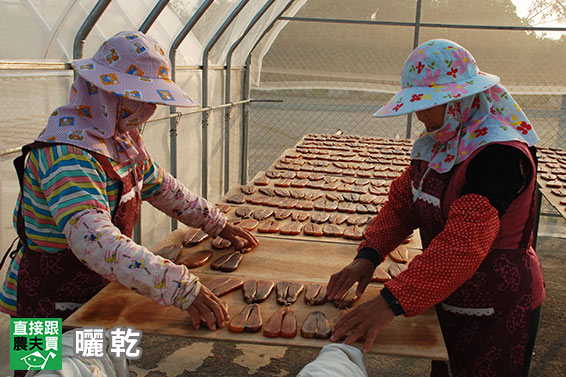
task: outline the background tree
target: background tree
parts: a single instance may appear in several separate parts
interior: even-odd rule
[[[563,0],[531,0],[528,16],[526,17],[526,21],[534,26],[549,23],[556,21],[566,21],[566,2]]]

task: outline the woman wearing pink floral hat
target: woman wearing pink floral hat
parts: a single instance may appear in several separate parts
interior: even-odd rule
[[[539,140],[527,118],[496,76],[480,72],[472,55],[460,45],[448,40],[431,40],[417,47],[409,56],[402,71],[400,91],[374,114],[378,117],[415,113],[426,129],[414,143],[411,165],[391,186],[388,202],[368,227],[354,261],[330,278],[328,292],[329,299],[337,299],[357,281],[360,296],[370,281],[374,270],[414,229],[419,228],[424,249],[399,276],[386,283],[380,295],[348,312],[336,326],[333,341],[346,337],[345,343],[349,344],[365,336],[364,352],[370,349],[379,331],[397,315],[416,316],[435,305],[449,355],[449,364],[433,362],[431,376],[449,376],[448,367],[452,376],[527,376],[540,314],[540,306],[545,296],[541,267],[531,244],[535,205],[536,161],[533,145]]]
[[[229,317],[224,305],[184,266],[174,264],[130,240],[141,200],[147,201],[159,210],[189,226],[201,228],[212,237],[220,236],[230,241],[238,248],[257,245],[257,239],[247,231],[227,222],[224,215],[204,199],[190,192],[178,181],[158,166],[151,158],[142,140],[139,129],[155,112],[157,104],[180,106],[197,106],[190,97],[169,78],[171,65],[162,48],[151,38],[139,32],[121,32],[106,41],[92,58],[73,62],[73,67],[78,74],[72,88],[70,103],[55,110],[36,142],[25,147],[19,171],[22,188],[16,208],[14,219],[22,245],[14,256],[0,295],[0,310],[16,317],[67,317],[111,281],[116,281],[164,305],[174,305],[188,312],[196,329],[203,320],[211,330],[224,326]]]

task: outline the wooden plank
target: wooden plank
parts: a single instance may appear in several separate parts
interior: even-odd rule
[[[542,180],[539,176],[537,183],[542,194],[548,201],[559,213],[566,220],[566,203],[566,198],[557,196],[551,192],[552,188],[546,187],[546,182],[548,181]],[[562,205],[561,202],[565,202]]]
[[[239,268],[233,273],[228,273],[212,270],[209,263],[190,271],[200,276],[202,272],[214,275],[223,276],[230,276],[234,274],[246,278],[282,280],[306,280],[312,282],[326,283],[331,275],[347,265],[353,260],[357,252],[357,245],[352,245],[314,240],[281,239],[259,236],[259,245],[250,252],[245,254]],[[190,254],[203,250],[214,250],[210,262],[224,255],[235,251],[233,247],[223,250],[216,250],[211,247],[211,240],[208,239],[193,247],[183,249],[178,256],[178,260],[183,258]],[[171,233],[161,242],[156,246],[156,250],[162,247],[181,243],[185,229],[180,229]],[[418,248],[407,248],[409,252],[409,260],[421,252]],[[387,269],[392,262],[388,257],[382,264],[383,268]]]
[[[566,219],[566,197],[553,193],[552,190],[555,189],[562,191],[566,190],[566,151],[558,148],[550,148],[538,147],[537,152],[538,164],[537,183],[541,193],[558,212],[562,217]],[[560,187],[548,187],[549,182],[553,186],[558,186]],[[560,182],[560,185],[555,184]]]
[[[150,299],[142,296],[116,283],[112,283],[79,309],[63,323],[67,327],[101,326],[107,328],[118,326],[130,326],[149,333],[174,335],[216,340],[225,340],[263,344],[320,348],[330,341],[303,338],[299,335],[292,339],[264,337],[261,333],[233,333],[225,328],[212,332],[204,329],[198,330],[193,329],[188,314],[174,307],[162,307]],[[268,279],[274,281],[290,281],[326,283],[331,273],[336,272],[351,261],[356,247],[343,244],[262,238],[258,247],[244,256],[244,260],[238,270],[232,273],[227,273],[211,270],[209,264],[193,270],[205,285],[220,277],[228,276],[243,279]],[[436,315],[432,309],[414,318],[398,317],[380,333],[370,353],[444,360],[448,358]],[[339,319],[340,310],[330,303],[312,307],[305,304],[302,294],[294,305],[299,327],[311,311],[320,310],[334,323]],[[245,305],[240,289],[220,298],[227,303],[231,317],[235,316]],[[267,300],[260,304],[264,324],[278,307],[274,291]],[[371,283],[356,305],[376,296],[381,288],[381,284]],[[179,230],[170,234],[158,247],[178,242],[182,239],[183,231]],[[184,249],[181,253],[189,253],[210,247],[208,240],[190,249]],[[417,254],[418,250],[410,250],[411,257]]]
[[[95,326],[110,328],[117,326],[125,327],[129,326],[147,333],[191,337],[212,340],[224,340],[247,343],[320,348],[329,343],[329,340],[307,339],[298,334],[295,338],[289,339],[264,337],[262,333],[233,333],[226,328],[213,331],[206,329],[195,330],[192,326],[188,314],[175,307],[162,307],[151,299],[142,296],[116,283],[112,283],[65,321],[64,326],[72,328],[76,327]],[[438,360],[447,360],[447,353],[434,311],[430,310],[413,318],[398,317],[379,334],[370,353],[377,354],[423,358]],[[299,328],[310,311],[322,311],[334,325],[339,318],[340,312],[332,303],[310,307],[305,304],[301,293],[296,303],[292,305],[295,311]],[[220,298],[227,304],[232,318],[245,306],[240,289]],[[267,300],[260,305],[264,325],[274,311],[279,308],[273,292]],[[378,294],[379,287],[371,285],[357,303],[361,303]],[[200,275],[205,284],[213,279],[209,274],[204,273]],[[355,343],[361,349],[362,343]]]
[[[317,237],[305,235],[303,231],[297,235],[283,235],[279,233],[261,233],[256,230],[252,231],[255,236],[285,239],[311,240],[358,245],[362,240],[353,240],[342,237],[333,237],[323,236]],[[219,203],[229,204],[232,208],[227,215],[228,218],[235,218],[235,209],[242,207],[247,207],[255,209],[259,208],[264,209],[277,209],[273,207],[255,205],[247,203],[240,205],[226,202],[228,197],[241,193],[240,186],[234,186],[220,199]],[[422,246],[419,232],[417,228],[413,233],[408,243],[403,246],[413,248],[421,248]],[[334,211],[329,213],[345,214],[349,216],[356,216],[373,218],[377,214],[350,214]],[[330,191],[326,191],[306,188],[304,189],[295,189],[298,191],[309,191],[323,193],[333,193]],[[313,209],[309,211],[295,210],[301,212],[306,212],[311,215],[322,212]],[[253,198],[264,195],[257,193],[249,195],[245,195],[246,198]],[[290,217],[288,219],[280,221],[281,227],[292,221]],[[265,174],[259,171],[251,182],[256,178]],[[274,189],[275,187],[271,181],[267,187]],[[348,225],[345,223],[339,226],[344,230]],[[302,223],[305,225],[310,222],[310,219]],[[368,179],[371,181],[376,181],[379,179]],[[362,227],[365,230],[367,224]],[[268,219],[273,220],[273,216]]]
[[[301,234],[295,235],[286,235],[278,233],[261,233],[256,229],[251,232],[257,237],[261,237],[285,239],[293,239],[309,241],[315,241],[339,243],[354,245],[358,245],[362,240],[353,240],[342,237],[336,237],[322,236],[318,237],[306,235],[301,229]],[[246,207],[256,210],[261,209],[277,209],[271,207],[263,206],[249,205],[230,205],[233,207],[227,214],[227,218],[230,219],[237,217],[235,213],[236,208]],[[277,220],[280,224],[281,227],[293,221],[290,217],[284,220]],[[419,247],[417,243],[420,239],[416,234],[416,240],[411,239],[411,247],[415,248]],[[311,216],[319,211],[312,210],[310,211],[294,210],[300,212],[306,212]],[[261,222],[269,220],[275,220],[273,215],[267,219],[260,221]],[[310,218],[303,222],[303,226],[311,222]],[[340,226],[344,231],[348,225],[345,223]],[[374,216],[376,215],[358,215],[354,214],[351,216]],[[367,224],[362,227],[365,231]]]
[[[263,337],[262,333],[232,333],[226,328],[212,332],[205,329],[196,330],[192,327],[189,316],[184,312],[174,307],[162,307],[150,299],[137,294],[118,284],[112,283],[65,321],[63,326],[70,327],[99,326],[107,328],[118,326],[130,326],[148,333],[183,336],[213,340],[224,340],[249,343],[319,348],[330,342],[326,340],[307,339],[298,335],[292,339]],[[430,310],[425,313],[413,318],[398,317],[380,333],[370,353],[442,360],[447,360],[447,355],[443,340],[434,311]],[[299,327],[310,312],[317,310],[324,312],[334,325],[339,318],[341,312],[330,303],[310,308],[305,304],[302,295],[294,305]],[[226,303],[233,318],[245,305],[240,289],[220,298]],[[260,304],[263,321],[265,324],[272,314],[280,307],[275,301],[274,292],[266,301]],[[377,294],[380,287],[372,284],[357,304],[364,302]],[[198,274],[205,284],[218,277],[218,275],[207,273]],[[361,342],[355,345],[361,348]]]

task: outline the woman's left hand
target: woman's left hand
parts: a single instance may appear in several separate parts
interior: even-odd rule
[[[224,228],[219,234],[219,236],[229,241],[233,244],[236,249],[251,248],[258,246],[258,241],[255,236],[248,231],[236,225],[227,222]]]
[[[351,344],[357,340],[365,337],[365,341],[363,350],[364,354],[369,352],[379,332],[396,317],[381,295],[376,297],[358,306],[347,313],[342,317],[334,329],[331,341],[336,341],[346,336],[346,338],[343,343],[347,344]]]
[[[203,322],[207,324],[208,328],[213,331],[217,329],[217,327],[222,328],[229,322],[230,318],[229,314],[225,306],[208,288],[203,285],[201,285],[199,293],[191,304],[187,309],[194,328],[198,330]]]

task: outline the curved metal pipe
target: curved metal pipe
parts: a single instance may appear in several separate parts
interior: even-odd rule
[[[149,14],[140,27],[139,30],[140,31],[145,34],[150,28],[169,2],[169,0],[159,0],[158,2]]]
[[[280,20],[283,15],[293,4],[296,0],[289,0],[289,1],[279,14],[277,15],[269,25],[262,33],[251,49],[246,59],[244,75],[244,82],[242,100],[248,100],[250,95],[250,65],[252,52],[262,40],[272,29],[275,26],[276,22]],[[247,171],[248,167],[247,163],[248,149],[248,136],[249,102],[243,105],[242,124],[241,140],[240,183],[243,185],[247,183]]]
[[[226,66],[225,102],[223,103],[227,104],[231,102],[231,75],[232,57],[233,53],[251,30],[272,5],[274,4],[275,0],[268,0],[253,18],[248,26],[245,30],[240,38],[234,42],[227,53]],[[224,193],[229,192],[230,152],[230,116],[231,108],[227,107],[225,112],[224,147],[225,145],[224,154]]]
[[[169,58],[171,62],[171,80],[175,81],[176,73],[175,67],[176,65],[176,53],[179,46],[214,1],[215,0],[206,0],[199,8],[195,14],[194,14],[174,40],[170,48],[169,54]],[[170,173],[175,177],[177,173],[177,134],[176,127],[177,123],[175,119],[171,117],[170,126],[170,156],[171,160]],[[170,114],[178,113],[175,106],[170,106]]]
[[[208,105],[208,56],[211,50],[228,27],[238,15],[249,1],[250,0],[241,0],[213,36],[205,48],[203,54],[202,83],[202,90],[201,107],[207,107]],[[203,112],[202,119],[202,183],[201,196],[207,199],[208,189],[207,185],[208,181],[208,122],[209,112]]]
[[[417,0],[416,8],[415,23],[414,33],[413,50],[419,45],[419,41],[420,29],[421,20],[422,0]],[[410,139],[412,131],[412,121],[413,113],[409,113],[407,116],[406,139]]]
[[[175,81],[176,72],[175,68],[176,64],[176,53],[179,46],[214,1],[215,0],[206,0],[199,8],[179,33],[171,45],[169,53],[169,57],[171,64],[171,80]],[[170,175],[171,173],[175,178],[177,174],[177,127],[178,121],[175,117],[171,117],[170,122]],[[177,221],[172,218],[171,221],[171,230],[177,229]],[[177,110],[176,106],[170,106],[170,114],[176,114]]]
[[[73,45],[73,60],[82,58],[83,54],[84,42],[88,35],[108,6],[112,0],[99,0],[85,19],[83,23],[79,29],[75,37]]]

